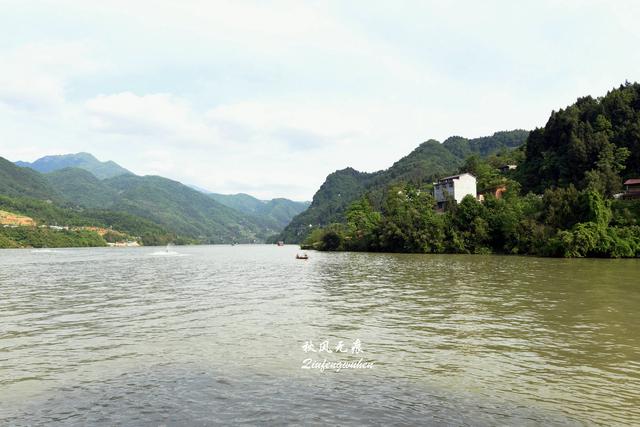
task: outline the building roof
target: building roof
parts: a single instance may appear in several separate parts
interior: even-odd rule
[[[459,177],[464,175],[468,175],[474,178],[476,178],[475,176],[469,173],[461,173],[463,174],[459,174],[446,177],[439,179],[438,182],[439,182],[451,179],[459,179]]]
[[[629,179],[623,183],[625,184],[623,185],[636,185],[640,184],[640,178],[635,178],[631,179]]]

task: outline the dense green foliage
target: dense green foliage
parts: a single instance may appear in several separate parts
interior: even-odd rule
[[[466,158],[475,154],[484,157],[497,153],[504,152],[520,147],[528,137],[530,131],[520,130],[514,130],[512,131],[503,131],[494,133],[492,136],[479,137],[471,140],[458,136],[451,137],[445,140],[443,144],[447,149],[459,158]]]
[[[89,172],[85,170],[77,168],[65,168],[44,175],[49,185],[62,195],[67,201],[71,202],[75,205],[89,207],[105,207],[110,206],[114,203],[118,196],[117,192],[108,186]]]
[[[184,237],[193,238],[203,243],[246,242],[260,241],[266,238],[270,231],[266,231],[246,216],[237,211],[227,207],[209,197],[178,182],[156,176],[139,177],[134,175],[123,175],[103,181],[107,186],[118,193],[118,199],[108,208],[129,213],[149,219]]]
[[[106,246],[106,241],[97,233],[93,231],[83,230],[71,231],[73,230],[54,230],[46,228],[30,227],[3,228],[0,228],[0,248],[8,248],[25,247],[42,248],[65,247],[95,247]]]
[[[27,167],[42,173],[48,173],[67,168],[79,168],[87,171],[99,179],[104,179],[126,174],[131,174],[128,170],[111,161],[101,162],[92,155],[88,153],[75,153],[77,154],[56,155],[43,157],[31,163],[19,161],[15,164],[22,167]]]
[[[316,229],[305,241],[306,246],[321,250],[375,251],[421,253],[472,253],[481,254],[496,253],[567,257],[640,257],[640,226],[630,222],[620,212],[638,207],[631,202],[617,201],[618,206],[612,210],[611,203],[594,190],[578,190],[573,186],[563,189],[547,190],[541,198],[531,194],[522,198],[515,190],[509,190],[501,200],[489,196],[483,204],[470,195],[442,214],[435,211],[435,200],[429,191],[408,184],[390,186],[381,210],[377,212],[366,196],[350,206],[345,224],[333,224],[323,229]]]
[[[526,144],[526,157],[519,171],[520,179],[525,190],[541,193],[547,188],[573,185],[580,189],[593,189],[609,196],[621,190],[623,178],[636,177],[640,176],[640,83],[631,84],[626,83],[603,97],[595,99],[590,96],[578,99],[576,103],[562,110],[552,113],[545,127],[532,132]]]
[[[450,204],[445,212],[438,213],[429,187],[409,179],[389,185],[381,204],[369,192],[350,206],[344,219],[323,228],[314,229],[304,244],[323,250],[357,250],[428,253],[499,253],[567,257],[640,257],[640,200],[612,199],[613,195],[620,191],[625,178],[640,176],[640,85],[628,83],[600,98],[582,97],[573,105],[552,114],[545,127],[531,132],[524,147],[517,148],[517,136],[504,134],[499,148],[486,141],[474,145],[458,137],[449,138],[444,144],[457,156],[468,156],[459,166],[459,172],[469,172],[477,177],[478,191],[504,185],[508,190],[500,200],[488,195],[483,203],[470,196],[465,197],[460,204]],[[499,167],[506,164],[520,165],[516,171],[499,172]]]
[[[99,209],[80,209],[64,208],[47,201],[21,197],[10,197],[0,195],[0,210],[18,213],[31,217],[40,225],[63,225],[72,227],[87,226],[111,228],[127,235],[145,245],[165,245],[170,242],[177,243],[189,243],[189,240],[183,240],[154,223],[146,219],[125,213]]]
[[[44,176],[30,169],[17,167],[12,162],[0,157],[0,194],[11,196],[21,196],[38,198],[43,199],[60,200],[60,195],[48,183]]]
[[[293,219],[280,236],[285,242],[300,242],[315,228],[344,221],[347,207],[366,193],[375,207],[380,207],[387,187],[396,183],[408,182],[419,186],[433,181],[439,177],[454,173],[462,166],[469,155],[474,154],[481,156],[493,156],[504,161],[513,161],[514,155],[510,153],[523,144],[527,137],[529,131],[515,130],[514,131],[498,132],[491,136],[473,139],[458,137],[450,137],[443,143],[433,140],[424,142],[408,155],[396,162],[388,169],[373,173],[363,173],[350,168],[331,173],[315,195],[309,208]]]

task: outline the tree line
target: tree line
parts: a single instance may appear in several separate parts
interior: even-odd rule
[[[494,253],[565,257],[640,257],[640,200],[624,200],[613,197],[621,191],[624,179],[640,176],[640,84],[626,83],[601,98],[584,97],[565,109],[552,113],[545,127],[532,131],[522,147],[483,158],[477,155],[469,156],[459,172],[469,172],[476,176],[479,191],[503,184],[508,190],[498,199],[489,194],[482,203],[472,196],[467,196],[459,203],[449,202],[444,212],[436,212],[431,184],[397,183],[388,187],[383,200],[366,194],[348,207],[345,221],[314,229],[304,243],[305,247],[324,250],[377,251],[423,253]],[[518,168],[505,174],[499,171],[499,165],[517,163]]]

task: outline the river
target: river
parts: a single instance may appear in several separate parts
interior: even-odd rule
[[[377,254],[310,252],[310,260],[295,260],[296,246],[239,245],[162,248],[19,250],[0,250],[0,425],[211,425],[215,424],[396,425],[437,424],[470,425],[631,425],[640,423],[640,260],[559,259],[495,256]]]

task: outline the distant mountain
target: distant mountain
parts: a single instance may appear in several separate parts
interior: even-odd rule
[[[247,214],[257,214],[261,210],[265,203],[262,201],[254,197],[244,193],[232,194],[227,194],[211,193],[211,192],[207,194],[213,199],[227,206]]]
[[[302,202],[298,201],[294,201],[283,198],[276,198],[266,202],[265,208],[262,210],[263,214],[274,219],[281,228],[283,228],[290,223],[293,218],[308,208],[311,202],[305,201]]]
[[[68,168],[44,174],[49,186],[67,202],[73,205],[89,208],[102,208],[134,215],[150,220],[182,237],[191,238],[203,243],[246,242],[263,241],[268,237],[279,232],[284,227],[272,224],[268,221],[232,209],[216,201],[211,197],[170,179],[157,176],[138,176],[131,174],[100,180],[85,170],[74,168]]]
[[[281,199],[265,202],[246,196],[256,201],[260,208],[248,211],[237,210],[217,201],[211,196],[202,193],[175,181],[157,176],[137,176],[127,172],[110,178],[99,179],[88,169],[76,167],[57,168],[63,165],[61,159],[72,160],[73,156],[49,156],[35,162],[35,166],[45,170],[56,169],[47,173],[40,173],[28,167],[20,167],[0,157],[0,196],[50,200],[64,212],[81,212],[91,210],[109,210],[108,218],[115,218],[114,213],[129,215],[128,223],[135,223],[135,217],[155,225],[154,235],[162,234],[157,230],[165,230],[183,241],[192,241],[204,243],[246,242],[261,242],[279,233],[294,215],[305,209],[306,205]],[[56,220],[62,224],[64,220],[61,213]],[[70,214],[68,220],[72,221],[74,216]],[[57,159],[48,162],[43,159]],[[104,165],[111,162],[97,162]],[[128,229],[137,229],[134,225]],[[144,229],[151,229],[145,224]]]
[[[467,157],[473,154],[485,156],[505,150],[511,150],[522,145],[530,132],[522,130],[497,132],[490,136],[472,139],[460,137],[449,137],[443,144],[433,139],[420,144],[417,148],[385,170],[369,173],[360,172],[352,168],[343,169],[330,174],[315,195],[309,208],[295,217],[280,235],[280,239],[289,242],[300,242],[306,237],[312,227],[324,226],[334,222],[341,222],[345,211],[352,202],[366,193],[370,194],[375,199],[381,199],[383,191],[393,182],[404,181],[418,184],[432,181],[438,178],[455,172],[464,162]]]
[[[260,218],[264,221],[268,221],[272,228],[281,230],[297,215],[304,211],[309,206],[310,202],[300,202],[282,198],[278,198],[265,201],[243,193],[228,195],[224,194],[210,193],[209,196],[215,200],[227,206],[245,214]]]
[[[175,181],[157,176],[140,177],[132,175],[123,175],[103,181],[106,185],[117,192],[118,197],[113,206],[113,210],[119,210],[144,217],[182,235],[193,237],[204,243],[219,243],[235,241],[244,242],[260,241],[278,231],[263,227],[251,218],[214,200],[210,197]]]
[[[17,166],[30,168],[42,173],[47,173],[67,168],[78,168],[83,169],[91,173],[99,179],[104,179],[126,174],[131,174],[131,172],[112,161],[101,162],[92,155],[88,153],[80,152],[82,153],[46,156],[37,160],[32,163],[20,161],[15,162]]]

